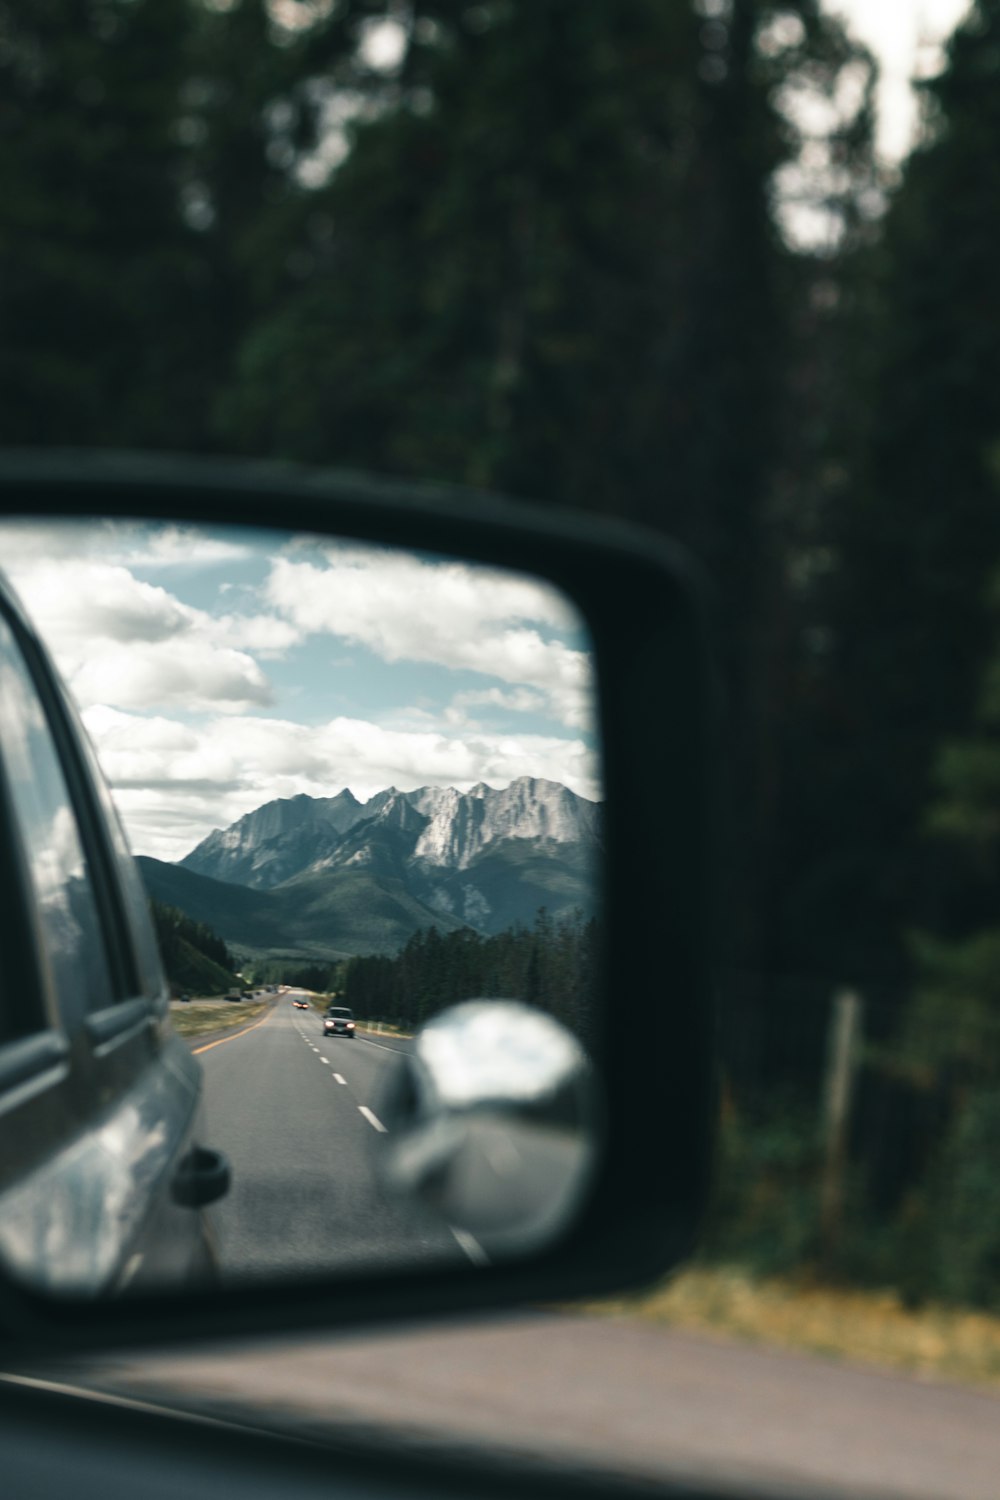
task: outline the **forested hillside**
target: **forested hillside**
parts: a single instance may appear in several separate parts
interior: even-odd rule
[[[206,925],[192,920],[179,910],[152,899],[150,903],[162,960],[172,991],[176,993],[189,992],[200,995],[224,994],[238,983],[235,972],[235,961],[222,940]]]
[[[597,1029],[594,1001],[600,961],[600,933],[597,921],[578,914],[554,920],[543,907],[532,925],[485,937],[469,929],[443,934],[433,927],[415,933],[396,957],[374,955],[349,959],[341,972],[342,998],[359,1016],[399,1023],[411,1030],[448,1006],[472,998],[516,998],[550,1012],[584,1039],[595,1040]]]

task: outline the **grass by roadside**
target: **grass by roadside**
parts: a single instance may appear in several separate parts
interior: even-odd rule
[[[626,1316],[677,1328],[903,1370],[927,1378],[1000,1386],[1000,1318],[981,1312],[933,1304],[910,1310],[894,1292],[845,1290],[782,1279],[758,1280],[736,1267],[693,1267],[645,1294],[591,1304],[585,1310],[598,1315]]]
[[[199,1036],[210,1032],[228,1030],[244,1025],[268,1008],[270,1001],[232,1003],[221,1000],[206,1000],[171,1006],[171,1018],[174,1030],[183,1037]]]

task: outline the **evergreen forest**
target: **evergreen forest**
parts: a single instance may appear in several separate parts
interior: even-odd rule
[[[164,969],[172,991],[178,993],[189,991],[206,996],[224,994],[236,985],[236,963],[223,940],[204,923],[195,921],[176,908],[151,899],[150,907]]]
[[[442,935],[435,927],[416,932],[396,956],[353,957],[343,965],[341,999],[360,1017],[384,1020],[411,1029],[428,1020],[445,1007],[476,998],[511,998],[524,1001],[552,1014],[586,1042],[595,1043],[597,1024],[593,1005],[600,961],[599,923],[578,914],[555,919],[541,907],[531,928],[515,928],[488,938],[466,928]]]

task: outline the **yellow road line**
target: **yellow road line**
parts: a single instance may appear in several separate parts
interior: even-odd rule
[[[212,1048],[245,1035],[263,1025],[274,1014],[274,1006],[260,1019],[242,1029],[191,1050],[193,1055],[197,1055]]]

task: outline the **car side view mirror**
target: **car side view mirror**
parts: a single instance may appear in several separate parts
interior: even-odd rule
[[[681,553],[650,533],[471,492],[264,466],[90,454],[9,454],[0,461],[0,873],[6,895],[0,916],[0,1340],[55,1349],[353,1323],[606,1293],[656,1277],[690,1251],[706,1195],[713,1114],[709,956],[710,681],[696,572]]]
[[[601,1112],[597,1079],[580,1041],[554,1018],[518,1002],[478,1000],[451,1007],[429,1022],[415,1037],[411,1051],[401,1054],[387,1085],[382,1116],[388,1130],[380,1141],[383,1178],[399,1192],[420,1199],[442,1216],[478,1263],[520,1255],[553,1244],[574,1219],[596,1167],[600,1145]]]

